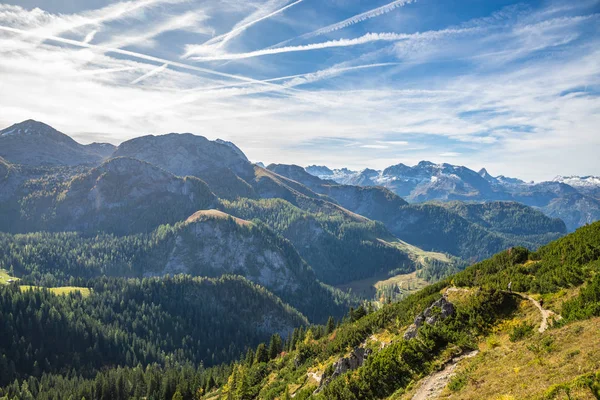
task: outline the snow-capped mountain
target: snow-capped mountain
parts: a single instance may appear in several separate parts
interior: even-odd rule
[[[553,179],[554,182],[559,182],[567,184],[573,187],[579,188],[584,187],[600,187],[600,177],[596,176],[558,176]]]
[[[573,176],[556,178],[552,181],[537,183],[524,181],[520,179],[503,176],[493,176],[484,168],[477,172],[466,167],[447,164],[437,164],[427,161],[422,161],[413,167],[403,164],[393,165],[381,171],[366,169],[362,171],[353,171],[346,169],[331,169],[325,166],[307,166],[306,171],[322,179],[332,180],[340,184],[347,184],[361,186],[382,186],[389,189],[409,202],[440,201],[460,200],[465,201],[495,201],[500,200],[517,201],[540,209],[550,216],[563,218],[569,229],[573,230],[585,223],[600,219],[600,177],[588,176],[581,177]]]

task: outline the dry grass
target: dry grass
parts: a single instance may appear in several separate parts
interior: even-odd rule
[[[559,329],[551,329],[542,334],[535,333],[532,337],[512,344],[508,339],[508,333],[513,323],[533,319],[534,310],[529,310],[528,304],[522,304],[521,316],[500,325],[494,335],[494,345],[485,342],[479,347],[482,351],[477,357],[462,364],[458,371],[472,368],[467,385],[455,394],[446,388],[440,399],[474,399],[541,399],[548,388],[555,384],[570,382],[580,375],[600,370],[600,318],[573,323]],[[581,390],[580,396],[571,398],[583,399],[594,398],[585,390]]]
[[[448,257],[448,256],[442,253],[426,251],[422,249],[398,239],[394,241],[386,242],[402,250],[410,255],[414,260],[418,262],[422,265],[426,265],[426,258],[434,259],[443,262],[448,263],[452,262]]]
[[[48,288],[48,290],[57,295],[66,295],[70,293],[77,292],[81,293],[82,297],[87,298],[91,293],[91,289],[83,287],[77,287],[67,286],[65,287]],[[38,290],[42,288],[35,286],[23,285],[19,287],[21,291],[34,290]]]
[[[243,219],[232,216],[219,210],[212,209],[210,210],[201,210],[194,213],[194,214],[187,218],[186,222],[189,223],[195,222],[204,219],[211,219],[209,218],[218,219],[223,219],[232,218],[237,224],[242,225],[250,225],[251,222]]]
[[[409,293],[415,292],[429,285],[427,281],[417,277],[416,271],[408,274],[401,274],[390,277],[386,275],[380,276],[354,281],[341,285],[335,287],[343,291],[348,291],[350,288],[354,294],[362,296],[369,299],[374,297],[378,289],[395,284],[400,286],[401,288]]]

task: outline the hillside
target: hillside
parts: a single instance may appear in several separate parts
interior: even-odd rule
[[[600,394],[600,338],[597,334],[600,324],[600,222],[585,227],[534,252],[521,248],[514,248],[472,266],[452,277],[423,289],[399,302],[385,305],[377,312],[361,307],[351,311],[338,328],[332,319],[326,325],[294,330],[287,339],[271,338],[269,345],[262,344],[232,365],[209,370],[184,370],[177,366],[160,370],[115,369],[103,371],[93,379],[46,376],[42,387],[35,378],[29,380],[32,395],[39,399],[57,393],[96,398],[111,392],[114,399],[125,399],[140,393],[160,399],[169,399],[172,393],[181,392],[182,398],[227,399],[308,399],[477,399],[481,398],[528,399],[597,398]],[[9,385],[1,391],[12,396],[23,396],[23,385]],[[128,386],[119,385],[124,379],[130,382]],[[505,290],[511,281],[513,292]],[[146,386],[154,380],[156,386]],[[182,378],[183,370],[188,378]]]
[[[0,313],[4,315],[0,330],[0,385],[4,386],[29,376],[40,378],[42,373],[66,374],[74,368],[80,376],[93,377],[99,370],[109,367],[157,364],[162,365],[175,362],[190,362],[211,365],[239,357],[246,348],[267,340],[275,331],[285,336],[294,329],[307,324],[306,319],[266,290],[239,277],[225,276],[218,279],[179,277],[160,279],[130,280],[114,278],[99,278],[87,282],[92,293],[83,298],[79,293],[56,295],[47,290],[21,290],[15,285],[0,287]],[[28,346],[20,345],[25,340]]]
[[[213,211],[199,211],[185,221],[174,225],[164,225],[150,233],[119,237],[106,234],[88,236],[72,233],[40,233],[21,235],[0,234],[1,247],[11,250],[0,254],[0,269],[13,270],[16,276],[24,281],[45,286],[61,286],[70,284],[72,278],[88,279],[105,275],[121,277],[146,277],[185,273],[194,276],[218,277],[224,274],[237,274],[265,287],[302,312],[312,321],[325,321],[329,315],[341,315],[347,310],[348,299],[317,281],[314,273],[288,241],[276,235],[264,225],[233,218],[224,213]]]
[[[122,158],[113,158],[95,168],[71,177],[56,177],[50,174],[31,179],[24,179],[16,190],[16,199],[12,198],[12,206],[19,209],[16,216],[20,219],[2,227],[3,231],[22,232],[43,230],[56,231],[75,231],[90,232],[105,231],[117,234],[124,234],[149,231],[164,223],[174,223],[185,218],[198,209],[210,208],[217,204],[217,199],[204,182],[194,177],[180,178],[147,163],[132,159]]]
[[[519,248],[503,252],[490,259],[474,265],[446,280],[430,286],[403,300],[371,313],[364,311],[351,313],[350,318],[336,330],[319,338],[307,333],[290,346],[290,351],[261,368],[260,379],[256,378],[258,365],[239,362],[227,381],[218,391],[208,394],[205,398],[226,398],[242,391],[250,398],[273,399],[278,398],[367,399],[476,398],[505,395],[515,399],[553,399],[567,392],[588,398],[599,395],[600,383],[600,338],[595,334],[600,326],[600,223],[596,223],[532,252]],[[505,290],[511,281],[513,292]],[[573,343],[574,334],[582,341]]]
[[[291,241],[302,257],[310,264],[318,278],[328,284],[337,285],[367,278],[412,272],[423,267],[425,263],[414,249],[395,245],[396,240],[383,225],[363,218],[358,218],[341,211],[335,214],[311,213],[300,209],[281,199],[257,200],[239,200],[235,202],[223,202],[224,211],[245,219],[257,219],[263,221],[276,232]]]
[[[434,203],[416,204],[409,204],[397,195],[382,187],[366,187],[334,184],[311,175],[299,166],[274,164],[267,168],[306,185],[316,192],[324,194],[332,198],[342,206],[365,217],[382,222],[390,232],[400,239],[426,250],[443,252],[472,261],[479,260],[512,246],[525,246],[531,248],[536,248],[566,233],[566,227],[560,222],[547,217],[530,207],[522,207],[510,202],[497,202],[482,206],[468,206],[473,210],[477,208],[495,210],[494,213],[506,216],[501,225],[488,223],[481,218],[471,218],[469,212],[462,212],[458,206],[446,206]],[[520,232],[522,220],[537,221],[528,232]]]

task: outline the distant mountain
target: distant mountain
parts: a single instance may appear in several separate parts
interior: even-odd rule
[[[558,176],[552,180],[555,182],[558,182],[566,184],[576,189],[581,193],[595,198],[600,200],[600,177],[596,176]]]
[[[427,161],[423,161],[412,167],[402,164],[398,164],[379,171],[368,169],[358,172],[345,169],[332,170],[324,166],[318,167],[312,166],[306,167],[306,171],[322,179],[332,180],[338,183],[365,186],[380,186],[385,187],[412,203],[431,201],[451,201],[455,200],[483,202],[490,201],[517,201],[539,209],[551,217],[559,217],[564,220],[570,232],[578,227],[597,220],[600,210],[597,204],[600,197],[600,178],[591,176],[581,177],[558,177],[549,182],[534,183],[504,176],[492,176],[485,168],[477,172],[465,167],[448,164],[435,164]],[[576,202],[578,206],[571,207]]]
[[[110,158],[116,149],[116,146],[109,143],[97,143],[95,142],[84,146],[87,150],[99,156],[103,159],[107,159]]]
[[[84,146],[78,143],[68,136],[43,123],[32,120],[27,120],[0,131],[0,156],[14,164],[23,164],[37,166],[45,165],[50,166],[78,165],[83,164],[95,165],[102,161],[110,151],[110,145],[105,146],[97,145]]]
[[[267,167],[273,171],[304,184],[314,191],[327,195],[349,210],[371,219],[383,222],[387,229],[400,239],[426,250],[448,253],[469,260],[479,260],[508,247],[519,245],[535,248],[564,234],[567,230],[561,221],[552,220],[531,208],[508,202],[497,202],[490,206],[497,213],[507,218],[501,231],[497,225],[485,223],[481,220],[465,218],[458,212],[439,204],[410,204],[386,188],[380,187],[345,185],[336,184],[329,180],[323,180],[310,174],[299,166],[274,164]],[[507,233],[506,229],[518,230],[523,218],[537,221],[533,233]]]

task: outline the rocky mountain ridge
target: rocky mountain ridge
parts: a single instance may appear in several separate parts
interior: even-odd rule
[[[557,177],[551,181],[535,183],[501,175],[493,176],[484,168],[477,172],[463,166],[458,166],[445,163],[437,164],[427,161],[422,161],[413,167],[402,164],[391,166],[381,171],[366,169],[362,171],[351,171],[347,169],[330,169],[324,166],[307,166],[306,171],[322,179],[334,181],[338,183],[363,186],[381,186],[389,189],[411,203],[430,201],[473,201],[477,202],[494,201],[515,201],[538,208],[549,216],[563,219],[570,232],[580,226],[600,219],[600,178],[592,176],[578,177]]]

